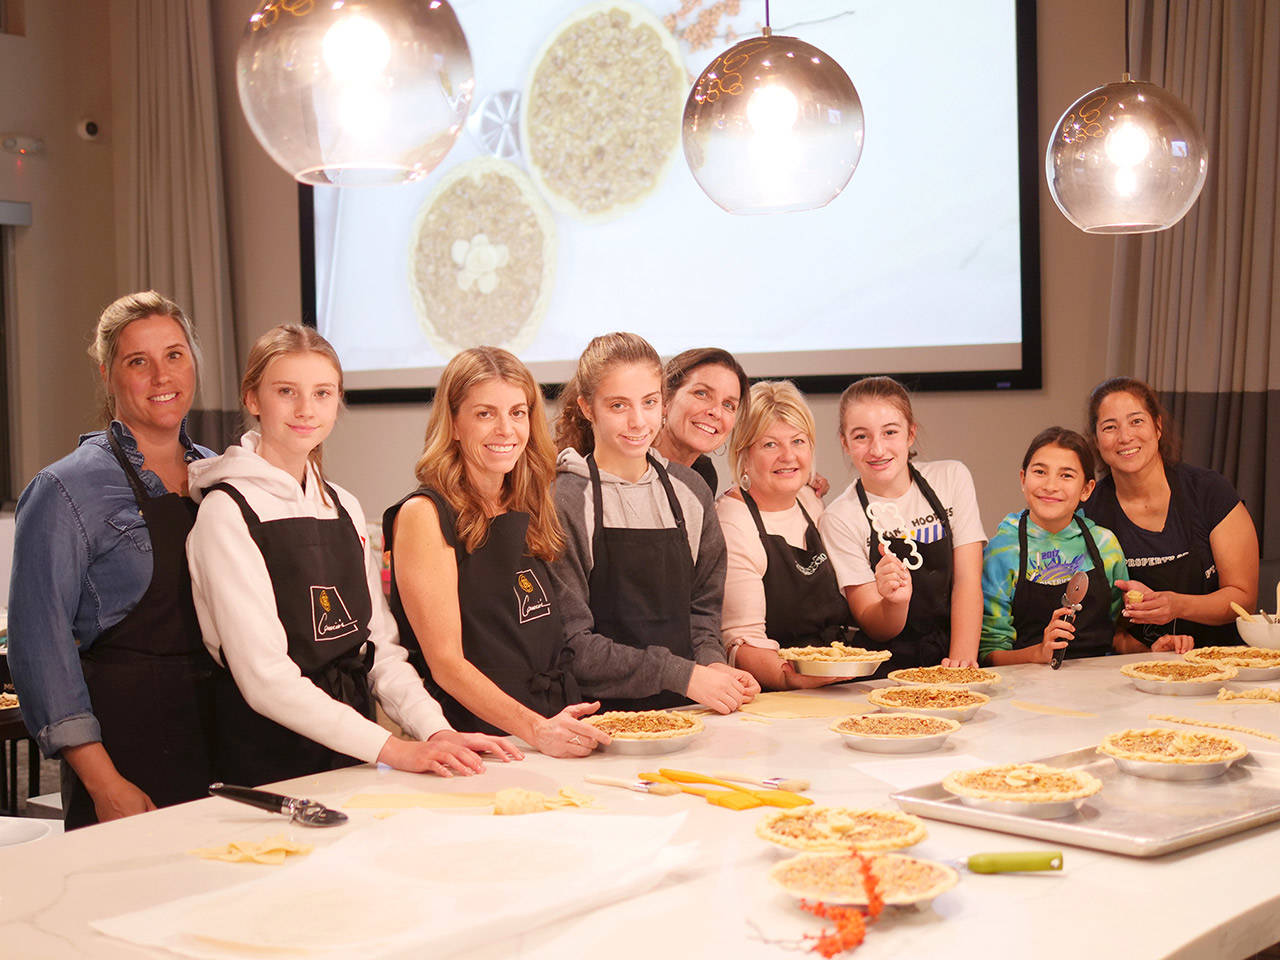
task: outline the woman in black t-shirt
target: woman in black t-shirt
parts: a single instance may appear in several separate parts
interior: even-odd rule
[[[1239,644],[1231,601],[1251,610],[1256,601],[1259,557],[1257,532],[1249,512],[1229,482],[1214,471],[1179,463],[1175,438],[1164,429],[1168,418],[1150,386],[1134,378],[1116,377],[1097,385],[1089,399],[1089,428],[1107,471],[1084,506],[1087,517],[1115,533],[1124,551],[1131,579],[1115,583],[1126,592],[1125,615],[1136,628],[1133,632],[1148,645],[1164,634],[1185,633],[1193,635],[1197,646]]]

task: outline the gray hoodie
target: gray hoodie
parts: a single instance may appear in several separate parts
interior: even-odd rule
[[[691,468],[669,462],[654,450],[654,456],[666,467],[684,516],[694,565],[690,616],[693,662],[675,655],[663,647],[635,648],[595,632],[588,585],[593,566],[592,545],[595,517],[589,472],[585,459],[572,448],[560,452],[554,497],[558,514],[566,535],[566,546],[550,570],[561,606],[566,634],[575,654],[573,670],[588,697],[639,699],[665,691],[686,694],[693,666],[727,662],[719,629],[726,568],[725,542],[707,485]],[[634,484],[601,470],[604,526],[638,529],[675,528],[675,520],[657,472],[652,467]]]

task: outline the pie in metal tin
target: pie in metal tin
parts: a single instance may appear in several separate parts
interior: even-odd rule
[[[882,710],[896,712],[915,712],[946,717],[962,721],[971,718],[978,709],[990,701],[990,697],[981,693],[954,687],[905,685],[895,687],[874,689],[868,695],[868,701]]]
[[[661,740],[690,736],[703,730],[701,718],[686,712],[659,710],[643,711],[611,711],[585,718],[585,722],[592,724],[615,740]]]
[[[1248,751],[1241,743],[1227,736],[1190,731],[1180,731],[1164,728],[1130,729],[1110,734],[1099,744],[1098,751],[1116,758],[1164,764],[1209,764],[1234,761],[1245,756]]]
[[[1235,678],[1237,671],[1234,666],[1214,663],[1199,663],[1171,660],[1158,660],[1124,664],[1119,671],[1128,678],[1161,683],[1189,683],[1222,682]]]
[[[959,721],[953,719],[919,714],[871,713],[850,716],[833,723],[830,729],[843,735],[876,738],[892,738],[906,740],[932,737],[953,732],[961,727]]]
[[[959,797],[993,801],[1011,801],[1019,803],[1045,804],[1084,799],[1099,792],[1102,787],[1102,781],[1085,771],[1054,767],[1038,763],[1017,763],[951,772],[942,782],[943,788]]]
[[[997,671],[974,667],[954,667],[931,666],[908,668],[891,671],[886,678],[896,683],[906,685],[928,685],[962,687],[968,689],[987,690],[1001,682],[1001,676]]]
[[[819,806],[804,806],[771,813],[757,823],[756,832],[759,837],[780,846],[811,852],[830,852],[855,850],[876,852],[903,849],[923,840],[927,833],[923,822],[917,817],[896,811],[862,808]]]
[[[833,904],[865,905],[868,901],[859,859],[847,855],[807,853],[783,860],[771,869],[770,878],[793,897]],[[901,906],[926,903],[955,886],[959,879],[956,870],[943,864],[895,853],[885,853],[868,858],[871,872],[876,879],[878,892],[885,904]]]

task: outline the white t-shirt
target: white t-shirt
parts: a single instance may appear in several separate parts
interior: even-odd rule
[[[768,564],[767,554],[747,505],[735,497],[722,495],[715,504],[726,542],[727,564],[721,631],[726,644],[740,639],[753,646],[777,649],[780,644],[767,636],[765,626],[767,609],[763,580]],[[761,520],[767,533],[782,536],[791,546],[805,548],[808,524],[799,506],[794,504],[786,510],[774,512],[761,510]],[[816,525],[823,512],[823,504],[808,486],[801,489],[799,498]]]
[[[817,523],[841,588],[860,585],[875,580],[868,552],[869,524],[857,494],[855,480],[826,510]],[[969,543],[986,541],[980,518],[972,477],[966,466],[959,461],[944,460],[912,464],[932,489],[947,512],[954,539],[953,549]],[[867,493],[869,503],[893,501],[903,519],[906,527],[887,532],[890,536],[914,538],[918,543],[933,543],[944,535],[943,526],[921,490],[913,481],[906,493],[897,498],[884,498]]]

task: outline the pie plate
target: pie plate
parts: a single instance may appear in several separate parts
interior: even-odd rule
[[[913,680],[904,678],[899,675],[905,671],[899,670],[894,670],[887,675],[887,679],[898,685],[915,686],[936,686],[954,689],[963,689],[976,692],[989,693],[999,685],[1000,679],[982,680],[964,683],[957,683]]]
[[[650,756],[674,753],[686,748],[694,742],[704,730],[700,729],[663,738],[630,739],[614,736],[609,745],[598,748],[603,752],[616,755],[633,756]]]
[[[1132,676],[1127,677],[1138,690],[1150,694],[1172,696],[1202,696],[1213,695],[1229,681],[1223,679],[1199,681],[1164,681]],[[1238,673],[1234,679],[1239,679]]]
[[[846,893],[827,891],[786,884],[780,877],[799,864],[849,860],[848,855],[841,853],[802,853],[775,864],[770,870],[770,879],[782,890],[796,899],[813,901],[817,900],[830,905],[865,905],[867,901],[865,891],[853,887]],[[892,906],[926,908],[938,896],[956,886],[959,880],[958,872],[945,864],[895,853],[873,855],[875,859],[890,858],[925,864],[937,869],[940,875],[938,882],[929,890],[920,894],[889,894],[884,897],[884,904]]]
[[[976,809],[1039,819],[1057,819],[1070,816],[1076,813],[1088,797],[1042,802],[980,798],[956,794],[957,799],[963,804]]]
[[[854,678],[872,675],[883,664],[883,660],[860,661],[854,660],[824,661],[796,659],[791,661],[797,673],[802,675],[824,677]]]
[[[852,733],[837,729],[834,723],[831,729],[840,736],[848,747],[866,752],[885,754],[904,754],[928,752],[940,748],[955,730],[949,729],[938,733],[918,736],[898,736]],[[902,715],[896,711],[892,713],[882,713],[881,715]]]
[[[889,705],[883,706],[873,703],[871,705],[883,713],[909,713],[953,719],[962,722],[970,720],[984,704],[978,703],[963,707],[915,707],[903,705]]]
[[[1198,763],[1170,763],[1111,756],[1118,768],[1128,774],[1145,778],[1172,781],[1206,780],[1222,776],[1234,762],[1242,757]]]

